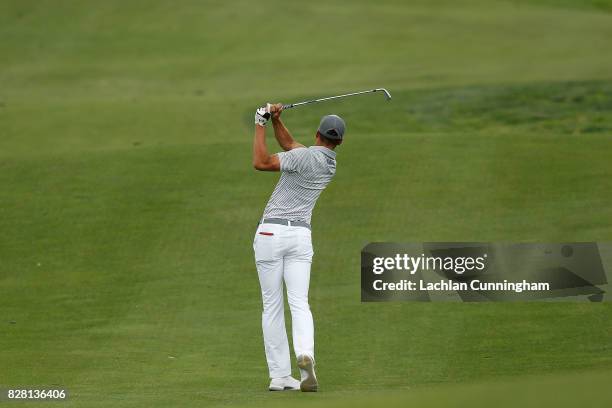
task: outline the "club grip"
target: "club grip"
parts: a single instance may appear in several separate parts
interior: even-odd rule
[[[294,104],[286,104],[288,105],[283,105],[283,110],[289,109],[294,107]]]

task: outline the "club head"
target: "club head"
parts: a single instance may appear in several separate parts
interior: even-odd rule
[[[380,91],[384,92],[386,100],[390,100],[391,98],[391,94],[384,88],[378,88],[374,90],[376,91]]]

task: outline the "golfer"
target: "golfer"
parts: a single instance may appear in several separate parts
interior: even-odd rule
[[[271,380],[269,391],[298,390],[312,392],[317,391],[318,385],[314,369],[314,331],[313,320],[308,301],[310,271],[313,253],[310,226],[312,211],[319,196],[334,176],[336,169],[335,148],[342,143],[346,123],[337,115],[323,116],[317,131],[315,145],[307,148],[295,141],[281,120],[282,104],[268,104],[255,112],[255,132],[253,148],[253,164],[255,169],[265,171],[281,171],[281,176],[266,206],[256,232],[253,245],[263,302],[262,325],[266,356]],[[284,317],[283,282],[286,286],[292,321],[294,349],[301,375],[301,382],[291,377],[291,362]],[[265,139],[265,127],[271,116],[275,137],[284,152],[269,154]]]

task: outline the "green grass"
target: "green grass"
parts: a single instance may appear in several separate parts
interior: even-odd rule
[[[73,393],[67,407],[235,406],[298,403],[313,405],[476,406],[504,394],[511,405],[608,406],[612,395],[606,386],[612,379],[612,306],[605,304],[484,304],[360,303],[359,250],[369,241],[612,241],[612,2],[544,1],[423,1],[266,3],[265,7],[246,2],[155,2],[3,1],[0,5],[0,349],[0,386],[65,386]],[[284,120],[300,141],[309,144],[321,114],[335,112],[347,119],[347,139],[338,152],[338,175],[320,199],[312,221],[315,252],[311,289],[321,394],[269,394],[260,325],[261,302],[251,247],[255,226],[278,175],[253,172],[250,162],[253,109],[266,100],[286,102],[377,86],[389,87],[395,99],[387,104],[379,94],[287,111]]]

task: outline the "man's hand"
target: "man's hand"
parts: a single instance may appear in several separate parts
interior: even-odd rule
[[[281,103],[277,103],[277,104],[268,105],[270,106],[270,110],[269,110],[272,115],[272,119],[279,119],[283,109],[283,105]]]
[[[255,115],[255,123],[256,125],[265,126],[269,119],[270,119],[271,113],[270,115],[271,104],[267,103],[266,106],[261,107],[256,110]]]

